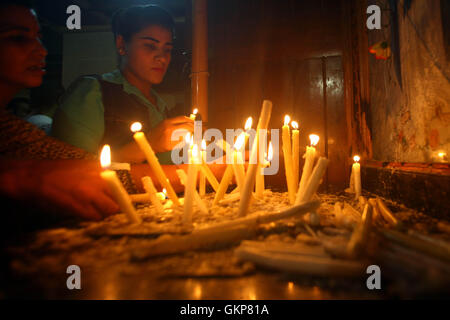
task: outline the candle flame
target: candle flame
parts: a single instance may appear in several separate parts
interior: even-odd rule
[[[267,158],[269,162],[272,161],[273,157],[273,146],[271,141],[269,144],[268,152],[268,156]]]
[[[439,152],[438,155],[440,158],[444,158],[446,155],[446,153],[444,152]]]
[[[288,289],[289,291],[293,291],[294,287],[294,283],[292,282],[288,282]]]
[[[318,135],[313,134],[312,133],[309,137],[311,144],[311,146],[316,146],[318,144],[319,140],[320,139]]]
[[[299,127],[298,123],[296,121],[292,121],[291,126],[292,124],[293,129],[296,129],[296,131]]]
[[[206,141],[203,139],[201,143],[201,150],[205,151],[206,149]]]
[[[139,122],[134,122],[131,126],[131,131],[135,133],[141,131],[142,129],[142,124]]]
[[[162,192],[163,192],[166,197],[167,197],[167,192],[166,188],[163,188]]]
[[[192,113],[193,115],[197,115],[198,111],[198,110],[199,109],[195,108]]]
[[[291,119],[289,115],[285,115],[284,121],[284,125],[288,125],[290,123]]]
[[[110,146],[106,144],[102,149],[100,157],[100,161],[102,168],[106,168],[110,166],[111,164],[111,153]]]
[[[240,150],[244,144],[245,140],[245,134],[243,133],[241,133],[238,137],[234,145],[234,149],[236,150]]]
[[[359,162],[360,161],[360,157],[357,155],[356,154],[353,158],[353,159],[355,162]]]
[[[199,300],[200,298],[201,300],[202,294],[202,289],[201,285],[196,285],[195,289],[194,290],[194,295],[195,299]]]
[[[251,129],[253,120],[252,117],[249,117],[246,121],[244,129],[246,130],[244,131],[247,131]]]

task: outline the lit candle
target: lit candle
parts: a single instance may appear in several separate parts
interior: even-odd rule
[[[252,121],[253,123],[252,117],[248,117],[245,123],[244,129],[245,131],[245,146],[247,146],[248,145],[249,135],[248,131],[252,128]]]
[[[204,196],[206,192],[206,177],[203,171],[204,170],[200,170],[199,175],[199,192],[200,196]],[[201,155],[202,167],[205,163],[206,159],[206,144],[205,140],[202,140],[201,147]]]
[[[355,163],[352,166],[352,172],[354,180],[355,198],[358,199],[361,194],[361,182],[360,169],[360,165],[359,160],[360,162],[360,157],[357,155],[355,155],[353,159],[354,159]]]
[[[244,162],[242,157],[241,150],[243,148],[245,140],[245,134],[241,133],[238,137],[236,141],[234,146],[233,159],[233,168],[237,183],[240,188],[241,192],[242,192],[245,179],[245,169]]]
[[[120,181],[117,176],[115,171],[107,169],[111,164],[111,153],[109,145],[105,145],[102,150],[100,158],[102,168],[106,169],[105,170],[100,173],[102,179],[107,183],[112,194],[119,206],[122,212],[126,214],[131,224],[132,223],[141,223],[141,219],[136,212],[133,206],[131,199]]]
[[[269,145],[267,157],[267,161],[264,162],[266,163],[261,164],[260,162],[259,167],[256,177],[256,183],[255,192],[257,197],[261,199],[262,198],[263,198],[265,187],[265,183],[264,178],[265,180],[264,172],[264,168],[270,165],[270,161],[272,160],[273,156],[273,149],[272,142],[270,142]]]
[[[163,187],[167,189],[168,194],[175,205],[180,205],[178,198],[172,186],[166,176],[153,150],[147,140],[144,133],[140,131],[142,129],[142,125],[138,122],[132,124],[131,129],[132,132],[135,132],[133,136],[135,140],[146,157],[148,163],[153,170],[158,180]]]
[[[198,109],[196,108],[194,108],[192,114],[190,114],[190,119],[195,121],[196,120],[197,112],[198,114]]]
[[[197,206],[202,213],[207,214],[208,212],[208,210],[205,204],[201,198],[198,192],[194,189],[194,199],[197,205]],[[186,174],[183,170],[179,169],[175,171],[176,172],[181,182],[185,187],[187,178]]]
[[[354,193],[354,174],[353,169],[352,167],[350,178],[349,185],[349,187],[350,188],[346,189],[346,193],[348,191],[350,193]]]
[[[296,199],[296,204],[298,204],[304,193],[309,179],[314,167],[314,165],[316,154],[316,150],[315,146],[319,143],[319,136],[313,134],[309,136],[311,145],[306,147],[306,152],[304,156],[305,161],[303,169],[301,178],[297,192]]]
[[[187,224],[192,222],[193,202],[195,197],[197,178],[199,166],[201,163],[199,152],[197,144],[194,144],[191,151],[189,153],[189,162],[188,175],[187,180],[185,184],[184,205],[184,220]]]
[[[156,188],[155,188],[151,178],[147,176],[146,176],[141,179],[144,189],[149,197],[151,202],[155,207],[159,214],[163,214],[164,213],[164,209],[160,199],[158,197]]]
[[[246,215],[252,199],[252,192],[254,188],[258,165],[257,163],[259,138],[257,133],[256,138],[253,143],[250,154],[250,161],[245,178],[243,189],[241,192],[241,199],[239,204],[238,215],[242,216]],[[272,110],[272,103],[268,100],[264,100],[259,119],[256,132],[267,129],[269,124],[270,119]]]
[[[293,164],[292,151],[290,129],[289,124],[290,120],[290,116],[286,115],[284,120],[284,124],[282,128],[282,145],[284,157],[286,179],[287,183],[289,200],[292,205],[295,201],[295,182],[293,170]]]
[[[293,128],[292,133],[292,153],[293,165],[294,187],[295,187],[294,192],[295,193],[297,192],[299,181],[299,157],[300,152],[299,147],[299,129],[298,131],[299,126],[297,122],[292,120],[292,124],[291,122]]]
[[[438,161],[442,163],[448,162],[447,161],[447,153],[443,151],[439,151],[437,154],[438,158]]]
[[[297,198],[295,205],[300,205],[311,200],[315,193],[316,193],[324,174],[325,174],[326,170],[329,160],[323,157],[320,157],[308,181],[304,192],[301,198]]]

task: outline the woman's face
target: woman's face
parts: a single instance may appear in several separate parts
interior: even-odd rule
[[[171,60],[171,52],[173,47],[172,38],[172,34],[169,30],[157,25],[152,25],[145,28],[138,33],[133,35],[129,42],[124,42],[122,37],[119,36],[117,42],[119,53],[122,57],[123,66],[130,71],[141,80],[153,84],[157,84],[161,83]]]
[[[47,52],[41,42],[40,28],[35,14],[33,10],[23,7],[11,5],[7,7],[0,9],[0,81],[13,87],[21,88],[36,87],[41,85],[43,76],[45,73],[45,59]]]

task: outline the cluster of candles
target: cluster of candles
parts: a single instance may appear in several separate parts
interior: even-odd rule
[[[182,170],[176,171],[180,181],[185,187],[184,199],[179,199],[161,166],[151,146],[142,131],[142,125],[137,122],[131,125],[131,129],[134,133],[133,137],[144,154],[158,181],[164,189],[164,193],[158,192],[155,187],[151,178],[147,176],[142,178],[142,183],[146,193],[142,196],[152,203],[159,213],[164,213],[162,202],[168,197],[175,206],[183,205],[183,215],[185,223],[191,223],[194,203],[201,212],[208,213],[208,209],[202,199],[206,188],[206,180],[211,185],[215,192],[213,205],[217,205],[224,198],[232,179],[236,178],[237,188],[230,193],[229,197],[239,201],[239,215],[246,215],[251,202],[255,197],[262,199],[264,192],[264,168],[268,167],[273,157],[273,145],[269,143],[268,152],[262,156],[258,156],[260,132],[267,129],[272,109],[271,101],[264,100],[256,131],[256,136],[249,148],[250,152],[250,161],[246,171],[241,153],[249,141],[249,131],[252,126],[252,117],[248,118],[245,125],[245,131],[238,136],[233,147],[226,148],[227,142],[223,141],[226,150],[232,150],[232,163],[228,163],[220,184],[207,164],[206,157],[206,141],[202,141],[200,146],[193,142],[193,138],[189,132],[184,141],[189,144],[188,153],[188,170],[187,174]],[[318,135],[310,135],[311,146],[306,146],[305,161],[301,178],[299,172],[299,159],[300,153],[298,124],[286,116],[282,131],[282,140],[289,200],[292,205],[300,205],[311,200],[319,186],[329,161],[321,156],[316,162],[317,154],[316,146],[319,140]],[[109,145],[105,145],[101,153],[100,161],[104,170],[100,175],[108,184],[121,209],[127,216],[131,223],[141,223],[140,218],[133,207],[132,200],[122,185],[114,171],[109,169],[111,162],[111,153]],[[352,168],[352,177],[358,177],[359,184],[355,181],[355,189],[360,192],[361,187],[359,171],[359,163]],[[197,112],[195,108],[190,118],[195,120]],[[293,128],[291,136],[290,122]],[[199,186],[197,191],[197,178]]]
[[[297,122],[291,120],[290,116],[286,115],[284,119],[284,124],[282,128],[282,148],[284,157],[285,171],[289,200],[292,205],[299,205],[304,203],[310,201],[316,192],[325,173],[329,160],[323,157],[319,157],[316,164],[316,159],[318,155],[316,147],[320,139],[318,135],[312,134],[309,137],[311,145],[306,147],[306,151],[304,155],[305,160],[301,178],[299,172],[299,158],[300,154],[299,141],[299,127]],[[293,129],[291,136],[290,123]]]

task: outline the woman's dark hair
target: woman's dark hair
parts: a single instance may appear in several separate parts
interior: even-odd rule
[[[127,43],[133,35],[139,32],[146,27],[152,25],[158,25],[168,30],[172,33],[172,37],[175,38],[175,25],[174,20],[170,14],[167,11],[160,7],[155,5],[144,5],[140,6],[133,6],[124,9],[120,9],[114,13],[112,20],[112,28],[115,38],[119,35],[121,35]]]

